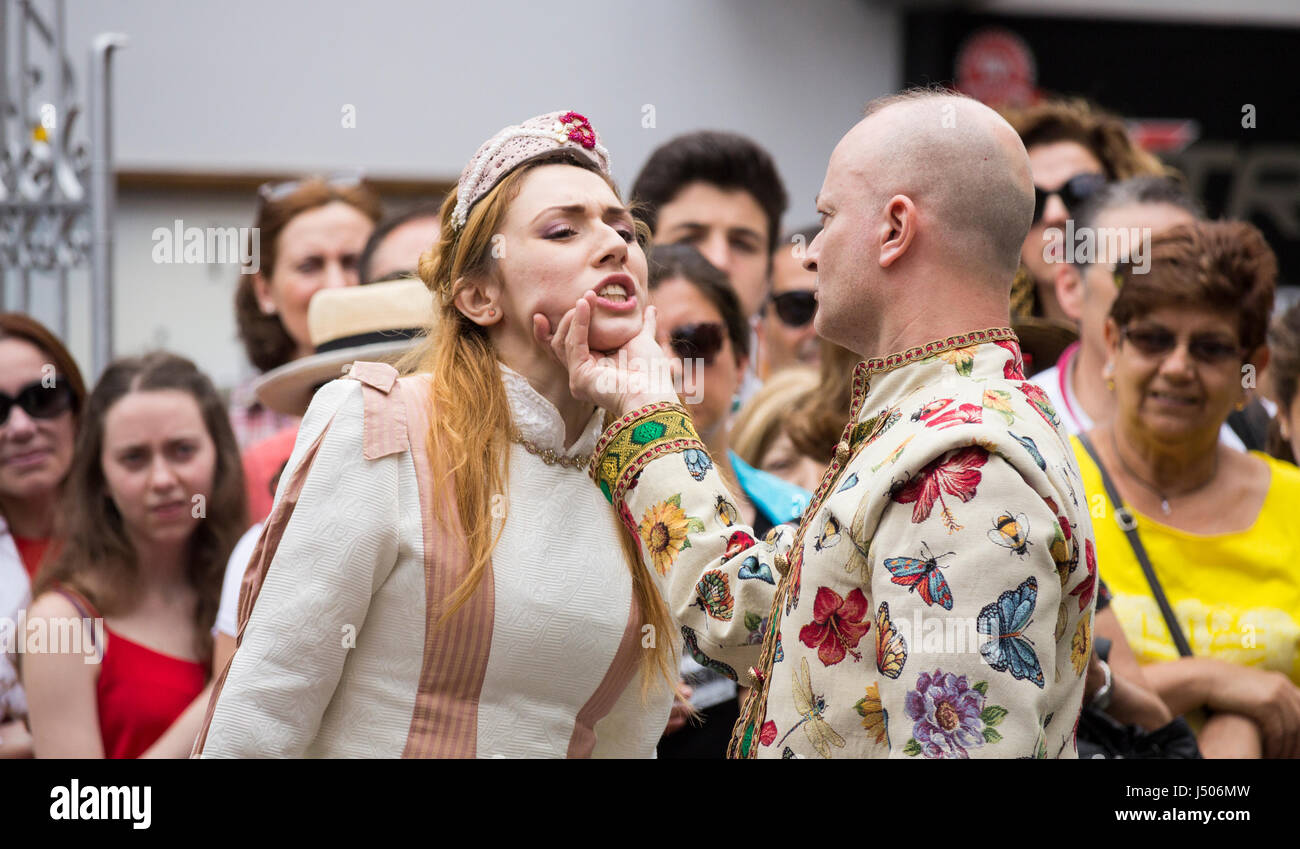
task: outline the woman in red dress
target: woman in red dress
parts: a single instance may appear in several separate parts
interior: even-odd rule
[[[225,563],[246,522],[246,504],[237,445],[220,399],[209,380],[189,361],[163,352],[111,363],[89,398],[64,494],[63,514],[68,524],[62,550],[38,575],[28,613],[28,631],[48,634],[44,647],[28,646],[21,663],[37,757],[181,757],[188,754],[201,721],[210,679],[211,635]]]

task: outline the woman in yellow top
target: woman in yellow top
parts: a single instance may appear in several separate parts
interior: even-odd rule
[[[1175,227],[1150,241],[1149,263],[1121,262],[1114,273],[1120,290],[1107,322],[1107,385],[1115,395],[1116,418],[1087,434],[1102,466],[1135,520],[1137,532],[1192,654],[1182,658],[1104,485],[1101,471],[1076,438],[1074,445],[1093,516],[1099,571],[1113,592],[1116,615],[1151,684],[1175,715],[1189,714],[1206,757],[1300,757],[1300,576],[1299,469],[1258,452],[1243,453],[1219,444],[1218,431],[1235,404],[1239,408],[1268,355],[1264,340],[1275,289],[1276,261],[1259,231],[1242,222],[1200,222]]]

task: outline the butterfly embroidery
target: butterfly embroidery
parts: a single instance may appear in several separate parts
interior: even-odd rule
[[[1031,641],[1026,635],[1037,600],[1037,580],[1031,575],[1015,589],[1002,592],[997,601],[983,607],[977,619],[977,631],[993,638],[980,645],[980,652],[992,668],[998,671],[1008,671],[1017,679],[1030,681],[1041,689],[1045,685],[1043,673]]]
[[[928,546],[922,541],[922,558],[904,557],[885,558],[883,562],[892,575],[891,582],[916,592],[927,605],[938,604],[948,611],[954,606],[952,592],[937,563],[939,558],[952,555],[956,552],[950,552],[936,556],[931,553]]]
[[[681,630],[684,642],[689,654],[695,662],[706,668],[712,669],[734,681],[739,679],[733,668],[726,664],[708,657],[700,650],[695,632],[690,627],[682,626]]]
[[[694,480],[703,481],[707,473],[713,466],[712,462],[707,453],[699,449],[690,448],[681,453],[688,471]]]
[[[858,477],[856,473],[852,473],[847,476],[836,491],[841,492],[851,488],[856,485],[858,481]]]
[[[757,557],[750,555],[745,558],[737,573],[740,580],[755,579],[762,580],[770,584],[775,584],[770,568],[767,564],[760,561]]]
[[[730,592],[725,573],[719,570],[712,570],[704,575],[696,585],[696,598],[692,605],[707,613],[708,615],[723,621],[730,621],[734,612],[734,600]],[[708,618],[705,619],[707,628]]]
[[[906,662],[908,654],[906,641],[891,620],[888,603],[881,602],[876,615],[877,639],[877,651],[876,662],[878,671],[890,679],[897,679],[902,672]]]
[[[785,611],[787,615],[798,606],[801,587],[801,577],[804,545],[801,543],[790,558],[789,563],[788,584],[785,605]]]

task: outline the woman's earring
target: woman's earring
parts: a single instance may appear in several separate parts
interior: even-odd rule
[[[1237,411],[1243,411],[1245,406],[1245,401],[1238,401],[1235,406]]]
[[[491,317],[495,317],[497,312],[495,308],[491,308],[493,309],[489,309],[488,314]]]
[[[1113,377],[1114,367],[1113,362],[1108,362],[1104,370],[1106,390],[1113,392],[1115,389],[1115,382]]]

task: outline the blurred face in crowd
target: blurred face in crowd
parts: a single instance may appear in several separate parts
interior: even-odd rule
[[[1238,316],[1208,309],[1170,306],[1157,308],[1120,329],[1113,320],[1108,320],[1105,333],[1115,384],[1117,419],[1148,440],[1162,444],[1195,443],[1215,444],[1219,430],[1236,404],[1244,399],[1241,368],[1246,354],[1241,348],[1237,327]]]
[[[759,468],[812,492],[816,491],[820,483],[824,469],[823,465],[798,451],[783,427],[760,461]]]
[[[722,189],[708,183],[698,182],[685,185],[671,201],[662,205],[658,212],[655,240],[657,244],[691,244],[715,266],[727,275],[738,297],[747,320],[756,315],[767,292],[769,236],[767,218],[762,208],[752,195],[742,189]]]
[[[258,301],[264,313],[278,315],[286,331],[298,346],[297,357],[313,353],[307,322],[307,307],[312,296],[322,288],[358,285],[357,260],[374,225],[372,221],[350,204],[335,201],[302,213],[291,220],[280,233],[274,266],[269,275],[259,272],[254,279]]]
[[[1098,362],[1105,357],[1105,326],[1117,292],[1112,273],[1115,264],[1121,257],[1099,255],[1096,262],[1085,267],[1080,278],[1077,268],[1069,268],[1058,272],[1067,282],[1057,288],[1062,308],[1069,317],[1079,322],[1081,344],[1093,349]],[[1132,204],[1108,209],[1097,216],[1095,228],[1101,233],[1113,228],[1119,238],[1117,244],[1123,253],[1127,253],[1130,228],[1138,228],[1140,232],[1149,232],[1151,238],[1171,227],[1196,220],[1192,214],[1178,207],[1165,204]],[[1108,239],[1098,239],[1098,245],[1107,245]],[[1082,285],[1075,283],[1081,279]]]
[[[815,298],[817,275],[802,268],[802,249],[796,258],[795,245],[781,245],[773,256],[772,300],[767,303],[760,326],[765,374],[770,374],[785,367],[799,363],[818,364],[820,347],[813,320],[816,308]]]
[[[498,303],[498,316],[488,316],[499,351],[508,352],[536,348],[532,322],[534,314],[543,313],[554,332],[564,314],[587,292],[596,292],[597,299],[589,327],[589,348],[599,351],[615,351],[640,331],[646,302],[647,260],[636,238],[633,218],[604,179],[592,171],[563,163],[537,166],[526,173],[500,227],[501,249],[496,265],[496,279],[483,290]]]
[[[416,275],[420,255],[430,249],[439,236],[440,219],[436,216],[411,220],[393,229],[379,244],[371,255],[368,272],[369,280],[364,282],[376,282],[400,274]]]
[[[43,367],[52,360],[26,340],[10,337],[0,340],[0,392],[12,399],[23,397],[34,412],[29,412],[19,404],[11,405],[6,418],[0,424],[0,510],[6,502],[45,498],[55,492],[67,473],[72,458],[76,428],[70,387],[56,374],[53,387],[42,387],[42,378],[49,371]]]
[[[1292,400],[1288,410],[1279,406],[1278,417],[1282,425],[1283,432],[1291,447],[1294,457],[1300,459],[1300,391]]]
[[[669,358],[683,360],[704,359],[704,364],[690,363],[683,366],[682,397],[699,397],[699,402],[688,404],[696,427],[707,445],[727,424],[733,401],[748,361],[746,357],[737,357],[721,313],[695,285],[681,278],[672,278],[661,283],[652,294],[652,302],[658,311],[657,340]],[[674,346],[674,335],[679,339]]]
[[[1060,231],[1071,214],[1058,194],[1048,198],[1040,218],[1033,223],[1022,247],[1021,260],[1039,285],[1040,298],[1049,304],[1055,303],[1053,264],[1062,257],[1063,235]],[[1034,185],[1042,191],[1058,192],[1070,179],[1082,174],[1105,174],[1102,163],[1082,145],[1070,140],[1034,145],[1028,151]],[[1053,230],[1051,237],[1045,240],[1044,234]],[[1045,252],[1052,260],[1045,259]]]
[[[186,391],[167,389],[129,392],[112,405],[105,415],[101,465],[108,492],[122,518],[133,543],[172,543],[185,541],[204,517],[198,506],[206,504],[213,489],[217,450],[204,422],[198,402]]]

